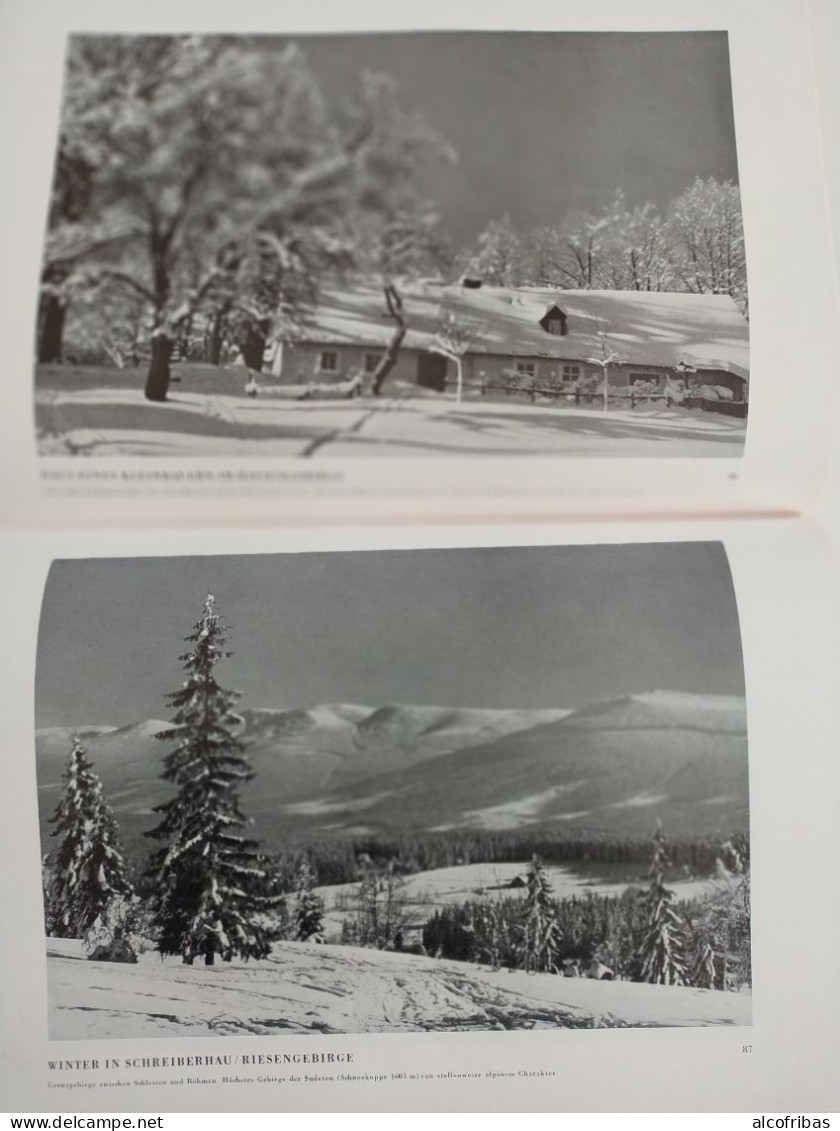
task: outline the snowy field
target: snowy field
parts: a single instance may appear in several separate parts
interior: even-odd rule
[[[735,458],[742,454],[747,421],[697,410],[655,406],[604,410],[598,407],[468,401],[460,406],[450,399],[389,397],[343,401],[302,401],[249,399],[242,396],[187,391],[175,386],[165,405],[146,402],[140,388],[87,387],[75,389],[41,388],[35,393],[40,455],[134,456],[299,457],[439,457],[476,456]]]
[[[75,940],[47,939],[51,1039],[63,1040],[152,1037],[444,1031],[663,1026],[751,1025],[751,994],[566,978],[553,975],[497,972],[474,965],[391,952],[291,942],[278,943],[268,960],[188,967],[175,958],[162,961],[156,953],[142,954],[137,965],[89,962]]]
[[[440,907],[485,899],[522,898],[523,889],[511,886],[512,881],[525,878],[528,866],[520,861],[463,865],[426,871],[406,876],[401,894],[405,899],[412,928],[423,923]],[[603,896],[619,896],[628,889],[627,877],[594,881],[566,866],[546,864],[545,870],[553,899],[584,897],[588,894]],[[327,939],[336,940],[340,937],[342,920],[353,917],[358,883],[320,886],[317,890],[325,904],[324,926]],[[712,892],[722,882],[713,878],[695,879],[670,879],[668,885],[679,899],[699,898]],[[406,942],[419,941],[410,930]],[[649,883],[648,879],[640,878],[638,884],[643,887]]]

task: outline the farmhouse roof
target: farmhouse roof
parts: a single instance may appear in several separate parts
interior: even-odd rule
[[[533,359],[580,360],[602,357],[605,349],[618,353],[618,360],[631,364],[673,367],[681,363],[697,369],[721,369],[747,379],[749,367],[748,325],[729,295],[539,288],[467,287],[435,281],[405,280],[397,282],[408,325],[403,347],[426,351],[432,346],[443,318],[451,317],[470,330],[470,353]],[[366,277],[324,287],[317,304],[304,319],[297,340],[324,345],[354,345],[383,349],[395,330],[379,282]],[[566,315],[566,335],[549,334],[539,322],[554,305]]]

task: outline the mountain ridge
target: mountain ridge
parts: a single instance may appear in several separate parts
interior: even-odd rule
[[[574,709],[462,708],[436,705],[327,703],[295,708],[244,708],[239,711],[256,778],[243,789],[243,809],[254,818],[254,835],[270,850],[287,838],[346,834],[389,835],[447,829],[509,829],[590,826],[629,832],[648,831],[657,818],[670,827],[743,827],[748,815],[746,715],[744,698],[675,691],[655,691],[611,698]],[[160,720],[147,720],[118,727],[44,727],[36,732],[42,825],[59,797],[62,773],[74,734],[81,735],[131,847],[139,845],[152,808],[171,795],[171,786],[159,778],[167,745],[153,736],[173,724]]]

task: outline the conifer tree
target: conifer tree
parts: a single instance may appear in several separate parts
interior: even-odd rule
[[[323,931],[324,901],[314,892],[315,878],[309,860],[304,857],[299,868],[297,882],[297,897],[295,915],[297,929],[296,936],[298,940],[303,941],[310,939],[321,940]]]
[[[691,986],[710,989],[715,988],[716,980],[716,956],[711,933],[702,923],[696,926],[691,943],[689,976],[687,980]]]
[[[46,892],[46,918],[49,931],[58,937],[81,938],[113,900],[133,893],[114,814],[104,800],[101,783],[87,757],[84,745],[75,737],[64,776],[62,796],[51,820],[55,827],[51,835],[62,839],[49,858]]]
[[[217,953],[228,962],[233,956],[265,958],[277,933],[268,921],[268,914],[283,898],[266,893],[268,876],[256,852],[258,845],[238,833],[247,823],[240,807],[239,788],[254,775],[238,735],[244,723],[232,710],[241,693],[223,688],[216,682],[215,667],[233,654],[225,650],[227,632],[212,595],[208,594],[201,617],[186,640],[192,647],[180,657],[187,677],[180,689],[166,696],[174,709],[171,728],[156,737],[176,745],[164,760],[163,778],[177,787],[177,796],[155,808],[163,816],[157,827],[146,834],[165,843],[150,860],[149,873],[153,889],[153,922],[161,955],[180,954],[187,965],[200,956],[211,966]]]
[[[554,967],[554,956],[560,940],[556,913],[547,876],[541,859],[535,854],[530,863],[527,875],[527,892],[524,898],[523,915],[521,927],[522,938],[521,947],[526,971],[537,972],[551,971]]]
[[[682,985],[686,982],[683,951],[683,927],[675,906],[676,894],[665,886],[664,875],[669,864],[662,827],[658,823],[653,836],[653,852],[649,872],[652,884],[643,896],[644,906],[644,919],[638,953],[640,980],[644,982],[667,985]]]

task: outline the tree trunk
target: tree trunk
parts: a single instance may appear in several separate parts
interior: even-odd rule
[[[463,370],[462,359],[459,355],[455,357],[456,375],[456,399],[457,403],[461,403],[462,399],[463,385]]]
[[[205,952],[205,965],[210,966],[214,965],[215,961],[215,953],[211,946]]]
[[[42,364],[62,361],[63,330],[66,312],[66,307],[57,295],[51,294],[44,304],[38,348],[38,359]]]
[[[261,323],[248,325],[244,343],[242,347],[243,360],[247,368],[258,373],[262,372],[267,336],[267,331]]]
[[[171,376],[170,361],[173,348],[173,339],[164,331],[158,331],[152,335],[152,354],[145,387],[145,398],[154,401],[162,402],[166,400]]]
[[[180,325],[177,337],[177,343],[180,361],[184,362],[189,360],[190,350],[190,339],[192,327],[192,318],[191,316]]]
[[[217,311],[213,318],[208,345],[208,355],[207,359],[209,363],[215,366],[219,366],[221,362],[221,356],[223,340],[223,329],[225,316],[223,311]]]
[[[386,284],[384,291],[389,313],[396,323],[395,331],[373,374],[372,381],[372,395],[380,395],[384,382],[394,367],[398,358],[400,348],[408,328],[407,322],[402,311],[402,301],[395,287],[391,284]]]

